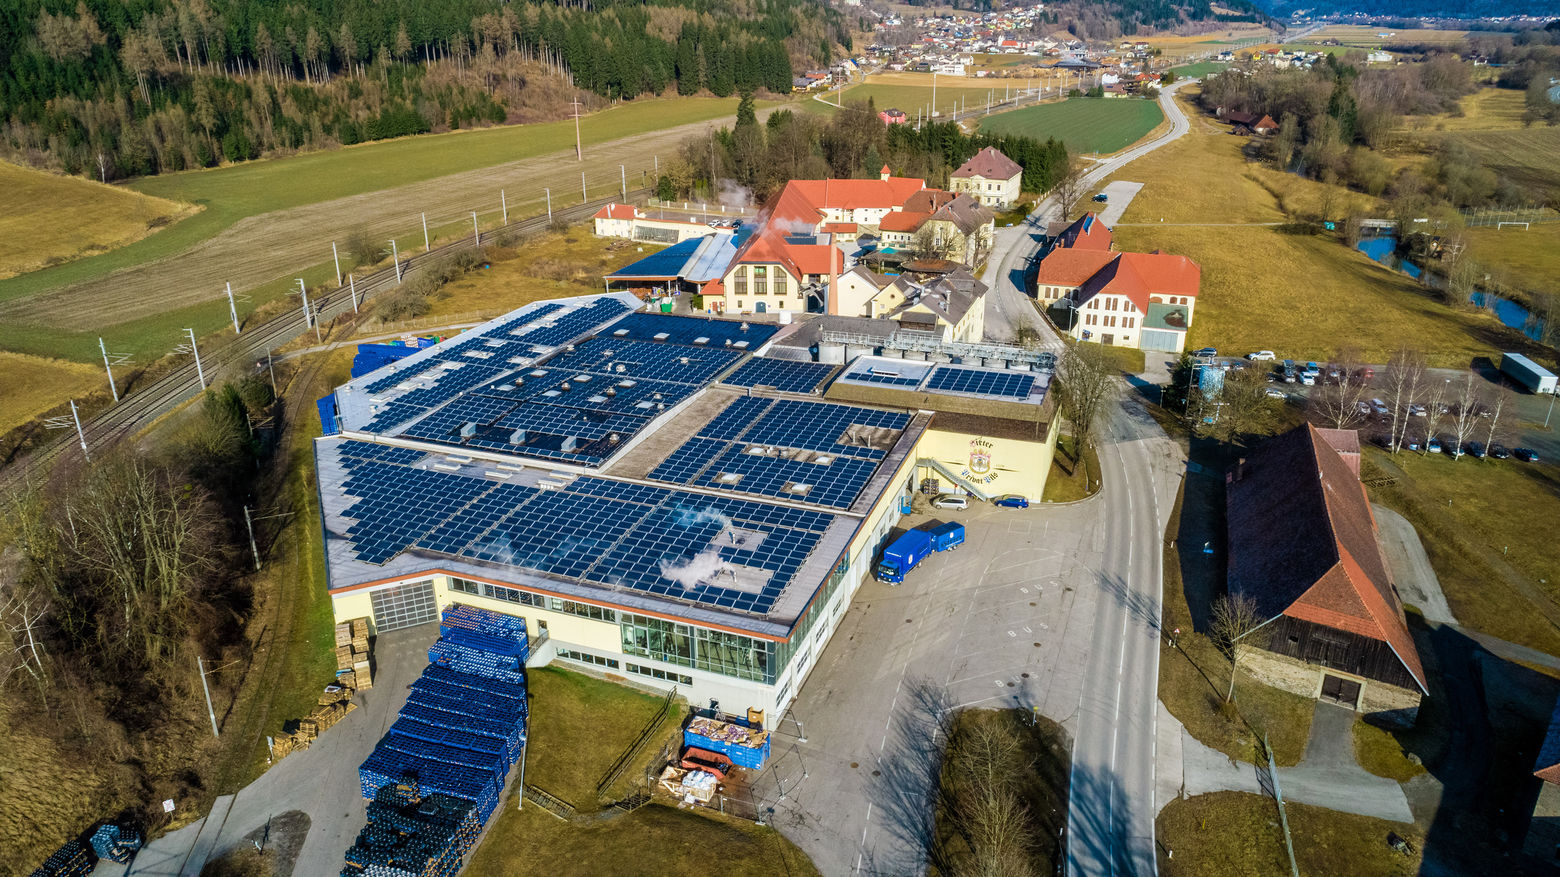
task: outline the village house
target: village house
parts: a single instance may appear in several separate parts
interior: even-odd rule
[[[593,217],[595,235],[603,237],[615,237],[647,243],[664,244],[675,244],[707,235],[712,231],[711,225],[675,212],[673,217],[654,216],[630,204],[611,203],[602,207]]]
[[[979,151],[950,175],[949,189],[954,192],[968,194],[982,205],[991,208],[1004,209],[1016,203],[1020,197],[1023,168],[996,148],[988,146]]]
[[[1236,666],[1264,684],[1347,707],[1385,723],[1411,727],[1427,687],[1425,673],[1406,622],[1403,606],[1378,542],[1377,525],[1359,475],[1359,439],[1356,431],[1320,429],[1308,424],[1265,442],[1226,473],[1228,544],[1228,591],[1232,596],[1251,601],[1261,622],[1235,642]]]
[[[1054,322],[1063,331],[1078,340],[1173,353],[1183,352],[1200,284],[1200,267],[1187,257],[1160,253],[1127,253],[1111,250],[1110,231],[1090,212],[1057,234],[1055,246],[1041,261],[1036,280],[1036,293],[1040,304],[1050,310]]]

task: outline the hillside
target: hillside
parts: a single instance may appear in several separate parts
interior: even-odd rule
[[[1268,13],[1277,18],[1287,18],[1293,13],[1302,12],[1313,19],[1357,13],[1388,18],[1403,16],[1407,14],[1432,18],[1477,19],[1482,18],[1498,18],[1517,15],[1541,16],[1560,15],[1560,0],[1432,0],[1423,0],[1407,6],[1399,0],[1258,0],[1258,4]]]

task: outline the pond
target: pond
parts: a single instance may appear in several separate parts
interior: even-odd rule
[[[1539,340],[1542,334],[1543,320],[1535,317],[1520,303],[1476,289],[1470,296],[1470,301],[1475,307],[1492,310],[1497,319],[1505,326],[1518,330],[1531,339]],[[1399,271],[1417,280],[1422,280],[1435,288],[1444,288],[1445,280],[1441,275],[1425,272],[1422,267],[1397,255],[1395,238],[1383,236],[1361,240],[1357,245],[1357,249],[1376,262]]]

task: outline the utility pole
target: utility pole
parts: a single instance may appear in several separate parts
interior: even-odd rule
[[[109,357],[103,339],[99,336],[100,349],[102,353],[114,402],[118,403],[119,399]]]
[[[82,449],[84,457],[90,461],[90,456],[79,416],[79,412],[73,398],[70,403],[74,423],[78,436],[78,440]]]
[[[572,101],[574,108],[574,117],[576,132],[576,153],[577,161],[582,161],[582,148],[580,132],[579,115],[580,102],[577,98]]]
[[[932,85],[932,90],[931,103],[933,116],[935,116],[936,96],[937,74],[935,69],[933,70]]]
[[[399,261],[397,245],[395,239],[390,239],[392,246],[393,258],[398,284],[402,283],[402,274],[401,265]]]
[[[431,250],[431,246],[425,212],[421,213],[422,223],[422,228],[425,240],[425,252],[429,252]]]
[[[220,736],[209,691],[209,687],[206,677],[206,672],[204,669],[202,657],[198,655],[197,660],[198,669],[202,683],[204,693],[214,737]]]
[[[253,531],[252,520],[249,507],[245,504],[244,511],[249,540],[251,546],[256,572],[260,571],[261,564]]]
[[[585,174],[582,170],[581,174],[582,192],[582,202],[588,202],[588,192],[586,188],[586,181]]]
[[[336,243],[334,240],[332,243],[333,258],[335,269],[337,288],[341,285],[342,274],[339,259],[339,254]]]
[[[311,314],[307,297],[306,287],[303,278],[298,278],[302,300],[303,311],[306,322],[306,328],[309,328],[312,324]]]
[[[201,386],[203,390],[207,387],[206,381],[196,344],[196,339],[192,328],[186,328],[190,341],[190,347],[197,367],[197,371]]]
[[[621,196],[626,202],[626,170],[625,166],[620,164],[621,190]]]
[[[355,314],[359,311],[357,294],[355,288],[355,279],[353,275],[349,274],[348,277],[352,302]]]
[[[477,213],[472,210],[471,215],[473,220],[474,236],[474,245],[480,246],[480,232],[478,222]]]
[[[238,318],[236,312],[236,306],[230,282],[226,282],[226,294],[230,307],[230,316],[235,330],[235,334],[241,334],[241,330]],[[339,282],[339,273],[338,275],[338,284]]]
[[[501,189],[501,200],[502,224],[507,226],[508,222],[507,213],[507,201],[505,193],[503,189]]]
[[[267,365],[273,390],[273,397],[278,394],[274,370],[274,365],[273,361],[272,350],[268,349],[267,358]]]

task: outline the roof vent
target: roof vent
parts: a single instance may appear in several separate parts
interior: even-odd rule
[[[608,441],[612,444],[618,444],[621,440],[619,434],[615,433],[611,433],[608,437]]]
[[[669,333],[663,332],[659,332],[661,333],[656,333],[653,337],[655,341],[662,342],[666,341],[670,338]]]
[[[477,424],[474,422],[467,422],[462,425],[459,433],[461,438],[466,439],[474,437],[476,433]]]
[[[515,445],[524,445],[528,434],[526,429],[517,429],[512,432],[508,443]]]
[[[705,336],[700,336],[696,338],[691,342],[695,345],[707,345],[711,339]]]
[[[679,357],[679,364],[684,365],[690,365],[690,357]]]
[[[574,451],[578,444],[578,438],[571,436],[564,438],[560,445],[560,451],[565,453]]]
[[[623,337],[629,335],[629,330],[625,328],[626,329],[619,329],[613,332],[614,337]]]

